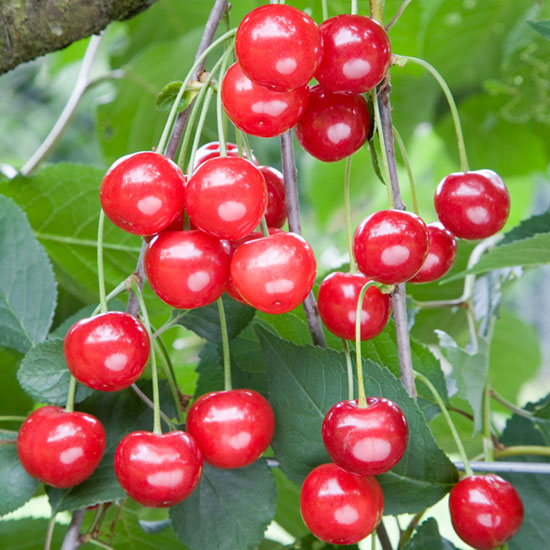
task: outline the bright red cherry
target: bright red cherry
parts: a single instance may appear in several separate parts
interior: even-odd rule
[[[144,151],[136,153],[120,158],[107,170],[100,187],[100,197],[101,205],[106,215],[113,223],[127,232],[143,236],[156,234],[164,229],[178,217],[184,205],[184,176],[178,166],[168,158],[157,153]]]
[[[305,86],[289,92],[278,92],[264,88],[252,82],[242,71],[236,62],[228,70],[222,81],[221,90],[221,98],[227,115],[238,128],[248,134],[260,137],[273,137],[281,134],[293,127],[303,115],[308,101],[309,93],[309,88]]]
[[[246,242],[239,247],[234,254],[231,263],[231,279],[239,294],[249,303],[258,310],[273,314],[286,313],[301,304],[311,290],[315,279],[316,269],[315,257],[310,245],[300,236],[293,233],[279,232],[266,237]]]
[[[340,160],[350,155],[359,149],[366,142],[369,132],[370,118],[366,100],[361,95],[346,95],[331,93],[318,84],[311,89],[309,102],[303,116],[299,121],[295,129],[297,139],[305,150],[318,159],[323,161],[330,162]]]
[[[353,239],[353,248],[358,267],[366,276],[376,281],[386,284],[397,284],[408,280],[420,270],[428,252],[428,233],[426,225],[419,216],[411,212],[396,210],[383,210],[372,214],[363,220],[356,230]]]
[[[117,447],[114,460],[115,473],[120,484],[130,497],[145,506],[157,508],[174,506],[190,495],[200,481],[203,467],[203,459],[199,448],[192,436],[182,431],[175,431],[164,434],[159,434],[143,431],[136,431],[125,436]]]
[[[441,278],[451,269],[455,261],[457,253],[457,244],[454,235],[441,224],[436,221],[427,225],[429,241],[428,250],[428,254],[421,268],[414,277],[409,280],[409,282],[416,283],[422,283],[431,282]]]
[[[194,402],[188,413],[186,426],[188,431],[195,439],[202,452],[206,462],[218,468],[240,468],[248,465],[257,460],[269,446],[273,436],[275,424],[274,414],[268,401],[260,394],[252,390],[237,389],[229,391],[214,392],[203,395]]]
[[[266,166],[261,166],[260,169],[265,179],[268,193],[267,208],[265,213],[265,217],[268,227],[279,228],[283,226],[286,220],[287,214],[285,198],[285,191],[283,174],[274,168]]]
[[[308,84],[318,66],[321,59],[322,45],[319,29],[313,19],[301,11],[288,5],[271,4],[259,7],[248,13],[239,26],[235,38],[235,52],[240,67],[250,80],[261,86],[281,92],[291,91]]]
[[[324,324],[332,333],[341,338],[349,340],[355,340],[356,307],[361,288],[370,280],[362,274],[335,272],[327,276],[320,285],[317,300],[318,310]],[[391,312],[391,303],[389,295],[382,293],[379,288],[372,286],[367,289],[364,297],[361,315],[361,340],[367,340],[375,337],[383,330],[387,323]]]
[[[500,231],[505,224],[510,210],[510,198],[506,186],[498,174],[491,170],[480,170],[476,171],[455,173],[447,176],[440,182],[436,189],[434,202],[436,211],[440,222],[457,237],[473,240],[486,238]]]
[[[370,534],[377,526],[381,520],[384,506],[384,499],[382,490],[376,478],[369,476],[358,476],[345,471],[333,463],[320,465],[308,475],[303,484],[300,497],[300,506],[302,517],[307,527],[316,537],[330,544],[355,544]]]
[[[459,537],[465,542],[478,550],[490,550],[501,546],[508,540],[515,535],[520,528],[523,520],[524,511],[522,502],[517,492],[511,484],[499,476],[494,474],[487,475],[476,475],[464,478],[456,484],[450,492],[449,501],[449,506],[452,523],[455,530]]]
[[[118,391],[131,385],[139,378],[145,368],[149,356],[150,346],[149,338],[143,325],[134,317],[124,312],[108,312],[94,317],[83,319],[74,324],[65,336],[64,345],[64,353],[68,368],[78,381],[94,389],[104,391]]]
[[[336,92],[359,94],[374,88],[382,79],[389,69],[391,54],[389,38],[384,28],[377,22],[366,16],[344,14],[328,19],[321,24],[320,29],[323,40],[323,56],[320,65],[314,76],[322,86],[329,91]]]
[[[197,150],[195,155],[194,170],[201,164],[213,158],[220,157],[219,141],[214,141],[203,145]],[[239,157],[238,146],[235,144],[227,142],[226,145],[226,156],[231,157]],[[256,157],[252,153],[252,159],[248,159],[256,165],[258,164]],[[242,154],[243,158],[247,158],[246,152],[243,150]]]
[[[39,479],[45,483],[61,489],[72,487],[82,482],[92,475],[102,459],[106,443],[106,436],[104,428],[100,421],[92,415],[80,412],[68,412],[57,406],[44,406],[32,412],[21,426],[17,439],[17,452],[22,465],[31,476]]]
[[[222,295],[229,276],[230,255],[220,240],[198,230],[165,232],[158,235],[149,245],[145,254],[145,270],[150,284],[156,294],[165,302],[175,308],[185,309],[205,306],[213,302]]]
[[[322,429],[323,440],[328,453],[333,461],[339,466],[352,473],[360,475],[378,475],[389,471],[400,461],[407,447],[409,433],[407,420],[401,409],[396,403],[382,397],[367,397],[367,408],[358,408],[356,400],[339,402],[332,407],[325,416]]]

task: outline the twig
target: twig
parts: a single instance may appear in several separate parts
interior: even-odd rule
[[[376,530],[377,535],[380,542],[382,546],[383,550],[393,550],[392,546],[385,527],[383,522],[381,521]]]
[[[73,512],[71,521],[66,533],[64,539],[61,550],[73,550],[79,547],[81,543],[80,540],[80,532],[86,509],[80,509]]]

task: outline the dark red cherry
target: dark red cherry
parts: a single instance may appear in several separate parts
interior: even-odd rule
[[[72,487],[82,482],[92,475],[102,459],[106,443],[106,435],[102,423],[92,415],[80,412],[68,412],[57,406],[44,406],[32,412],[21,426],[17,439],[17,452],[22,465],[31,476],[39,479],[45,483],[61,489]]]
[[[425,222],[417,215],[410,212],[398,210],[383,210],[372,214],[363,220],[356,230],[353,239],[353,246],[355,258],[359,269],[369,278],[385,284],[395,284],[410,280],[420,269],[428,252],[428,232]]]
[[[440,222],[457,237],[472,240],[486,238],[500,231],[507,221],[510,208],[510,200],[508,191],[504,183],[498,174],[491,170],[479,170],[477,171],[454,173],[447,176],[440,182],[436,189],[434,202],[436,211]]]
[[[293,127],[303,115],[308,101],[309,93],[309,88],[305,86],[289,92],[278,92],[264,88],[252,82],[242,71],[236,63],[229,68],[223,79],[221,87],[221,96],[224,108],[228,116],[237,128],[248,134],[260,137],[273,137],[281,134]]]
[[[249,79],[261,86],[281,92],[291,91],[308,84],[318,66],[321,59],[322,45],[319,29],[313,19],[301,11],[288,5],[271,4],[258,7],[250,12],[239,25],[235,39],[235,51],[238,63]]]
[[[311,89],[310,96],[305,113],[296,126],[295,131],[297,139],[305,150],[318,159],[328,162],[340,160],[350,155],[356,151],[364,144],[368,137],[370,120],[367,103],[361,95],[346,95],[331,93],[318,84]]]
[[[260,169],[265,179],[268,193],[267,208],[265,214],[266,224],[271,228],[281,228],[285,223],[287,215],[283,174],[274,168],[266,166],[261,166]]]
[[[303,484],[300,496],[300,506],[302,517],[307,527],[316,537],[330,544],[355,544],[370,534],[381,521],[384,505],[384,499],[381,487],[375,477],[354,475],[342,469],[333,463],[320,465],[308,475]]]
[[[174,162],[160,154],[145,151],[132,154],[121,158],[112,165],[105,175],[100,187],[100,199],[103,210],[112,223],[130,233],[145,236],[155,234],[163,230],[177,218],[183,208],[185,179],[182,172]]]
[[[476,475],[464,478],[456,484],[450,492],[449,501],[449,508],[453,527],[460,538],[469,545],[478,550],[490,550],[501,546],[518,532],[523,521],[524,511],[522,502],[517,492],[511,484],[499,476],[494,474],[487,475]]]
[[[201,164],[213,158],[220,157],[219,141],[214,141],[203,145],[196,151],[193,171]],[[235,144],[227,142],[226,145],[226,156],[231,157],[239,157],[238,146]],[[252,153],[252,159],[248,159],[256,165],[258,164],[256,157]],[[242,154],[243,158],[247,158],[246,152],[243,150]]]

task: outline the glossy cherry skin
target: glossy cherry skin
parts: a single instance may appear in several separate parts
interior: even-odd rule
[[[100,187],[100,197],[101,205],[106,215],[113,223],[127,232],[143,236],[156,234],[171,224],[181,212],[184,202],[184,176],[178,166],[168,158],[156,153],[147,151],[132,154],[121,158],[112,165],[105,175]]]
[[[359,475],[378,475],[389,471],[400,461],[407,447],[409,432],[407,420],[400,407],[392,401],[379,397],[367,397],[367,408],[358,408],[356,400],[339,402],[328,411],[323,422],[322,432],[324,444],[331,459],[339,466],[352,473]]]
[[[145,431],[136,431],[125,436],[117,447],[114,460],[115,473],[120,484],[130,497],[142,505],[157,508],[174,506],[190,495],[200,481],[203,468],[203,459],[199,448],[192,436],[182,431],[175,431],[164,434],[157,434]]]
[[[247,302],[260,311],[273,314],[285,313],[300,305],[312,289],[316,273],[316,261],[310,245],[300,236],[293,233],[280,232],[263,238],[245,242],[235,251],[231,263],[231,279],[237,291]]]
[[[165,302],[175,308],[185,309],[205,306],[217,300],[224,291],[229,275],[230,256],[222,241],[198,230],[185,231],[163,232],[150,242],[145,254],[145,269],[149,283],[156,294]]]
[[[323,56],[320,65],[315,74],[315,78],[325,89],[334,92],[359,94],[374,88],[382,79],[389,69],[391,54],[390,43],[387,33],[379,23],[366,16],[345,14],[328,19],[321,24],[320,29],[323,40]]]
[[[311,89],[310,96],[305,113],[296,126],[295,131],[297,139],[305,150],[317,159],[328,162],[341,160],[355,152],[364,144],[368,137],[370,120],[367,103],[361,95],[347,95],[331,93],[318,85]]]
[[[254,83],[243,73],[238,64],[234,63],[228,70],[222,81],[221,90],[221,98],[227,115],[238,128],[248,134],[260,137],[273,137],[281,134],[293,127],[304,114],[309,96],[309,88],[305,86],[289,92],[278,92],[265,88]]]
[[[201,164],[211,159],[220,157],[220,150],[218,140],[213,142],[210,142],[203,145],[197,150],[195,155],[194,170]],[[238,146],[235,144],[227,142],[226,145],[226,156],[231,157],[239,157]],[[256,157],[252,154],[251,162],[253,162],[256,166],[258,163]],[[242,158],[247,158],[246,152],[243,149],[242,154]]]
[[[239,26],[235,38],[235,51],[238,63],[249,79],[261,86],[280,92],[290,91],[307,85],[312,78],[321,60],[322,44],[319,29],[313,19],[303,12],[288,5],[271,4],[259,7],[248,13]]]
[[[327,276],[320,285],[317,299],[317,303],[320,316],[328,330],[340,338],[351,340],[355,340],[356,307],[361,289],[370,280],[362,274],[335,272]],[[367,289],[364,297],[361,316],[361,340],[367,340],[375,337],[383,330],[387,323],[391,312],[391,303],[389,295],[382,293],[379,288],[372,286]]]
[[[260,166],[260,170],[265,178],[268,196],[267,203],[267,208],[265,214],[266,224],[271,228],[281,228],[284,224],[287,217],[287,213],[285,197],[285,190],[283,174],[274,168],[266,166]]]
[[[479,550],[487,550],[499,547],[516,534],[520,528],[523,520],[524,511],[522,502],[514,487],[507,481],[495,474],[476,475],[465,478],[458,482],[450,492],[449,501],[450,514],[453,526],[459,537],[469,545]]]
[[[437,280],[444,276],[452,267],[455,261],[457,253],[457,244],[454,235],[444,227],[441,223],[434,222],[427,225],[429,241],[428,250],[428,254],[422,266],[415,276],[411,278],[409,282],[416,283],[425,283]]]
[[[508,191],[500,176],[491,170],[480,170],[468,172],[454,173],[444,178],[437,186],[434,201],[435,208],[440,222],[457,237],[471,240],[482,239],[490,236],[500,231],[507,221],[510,208],[510,199]]]
[[[63,489],[75,486],[90,477],[99,464],[105,451],[106,437],[104,428],[100,421],[90,414],[79,412],[68,412],[57,406],[44,406],[32,412],[21,426],[17,439],[17,450],[20,461],[29,475],[55,487]]]
[[[218,468],[239,468],[249,465],[258,459],[270,445],[274,433],[275,421],[272,409],[268,401],[261,395],[253,390],[235,389],[236,390],[214,392],[203,395],[194,402],[188,413],[186,426],[189,433],[194,437],[202,452],[206,462]]]
[[[94,389],[104,391],[118,391],[131,385],[139,378],[146,366],[150,349],[149,337],[141,322],[131,315],[121,312],[110,312],[80,320],[71,327],[64,339],[64,353],[68,368],[78,381]]]
[[[363,220],[356,230],[353,239],[353,247],[355,259],[360,270],[369,278],[385,284],[395,284],[407,281],[419,271],[428,253],[428,233],[426,225],[420,217],[411,212],[396,210],[383,210],[372,214]]]
[[[358,476],[345,471],[333,463],[317,466],[306,478],[301,489],[300,500],[300,506],[302,517],[307,527],[316,537],[330,544],[355,544],[370,534],[377,526],[381,520],[384,506],[384,499],[382,490],[376,478],[369,476]]]

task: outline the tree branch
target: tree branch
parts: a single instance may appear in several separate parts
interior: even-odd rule
[[[67,531],[62,545],[61,550],[74,550],[80,546],[80,531],[86,510],[85,508],[78,510],[73,512],[71,521],[69,527]]]

